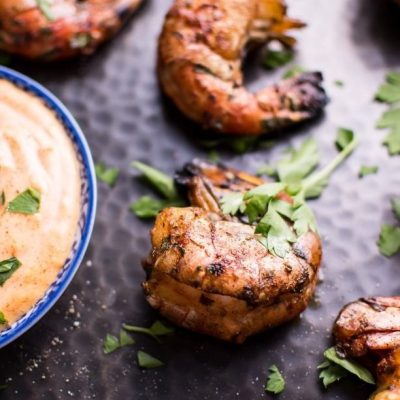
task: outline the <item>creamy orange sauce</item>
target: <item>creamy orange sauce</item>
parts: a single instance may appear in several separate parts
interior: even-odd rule
[[[16,272],[0,288],[0,308],[10,325],[29,310],[44,294],[55,279],[71,250],[80,212],[80,186],[79,165],[71,142],[63,126],[52,111],[39,99],[5,80],[0,79],[0,193],[4,190],[6,200],[4,205],[0,205],[0,261],[16,256],[22,264]],[[39,212],[33,215],[26,215],[6,212],[6,204],[28,188],[33,188],[41,192],[41,203]]]

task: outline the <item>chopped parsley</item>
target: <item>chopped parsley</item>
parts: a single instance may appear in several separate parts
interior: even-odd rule
[[[355,148],[358,142],[354,137],[353,132],[340,130],[338,134],[337,142],[340,142],[341,151],[326,167],[314,173],[320,159],[315,139],[308,139],[297,149],[293,149],[281,160],[276,164],[275,173],[279,181],[274,183],[266,183],[244,193],[231,193],[223,197],[220,202],[222,213],[233,215],[240,214],[246,216],[250,224],[255,223],[255,233],[259,234],[258,239],[272,254],[284,258],[298,238],[303,234],[309,231],[317,231],[316,220],[312,211],[306,203],[306,199],[319,197],[327,184],[329,177],[333,172]],[[278,195],[283,192],[290,194],[293,200],[293,204],[279,200]]]
[[[394,103],[400,101],[400,72],[389,72],[386,76],[386,82],[380,86],[375,96],[375,99],[388,104],[391,108],[383,114],[376,124],[377,128],[382,129],[389,129],[389,132],[382,143],[387,146],[390,155],[395,155],[400,154],[400,107]]]
[[[361,178],[366,177],[364,176],[375,174],[377,173],[379,169],[378,166],[368,166],[364,165],[360,167],[359,176]]]
[[[334,84],[339,87],[343,87],[344,86],[344,82],[341,80],[336,80],[335,79]]]
[[[39,8],[41,12],[49,21],[53,21],[54,20],[54,16],[51,9],[52,1],[53,0],[36,0],[37,7]]]
[[[0,262],[0,286],[3,286],[4,284],[12,275],[22,264],[21,263],[17,258],[13,257],[9,258]]]
[[[4,325],[7,324],[7,321],[3,312],[1,310],[0,313],[0,325]]]
[[[400,198],[398,199],[393,199],[392,202],[392,208],[393,212],[399,221],[400,221]]]
[[[390,257],[396,254],[400,251],[400,227],[393,226],[388,224],[383,224],[380,233],[378,242],[378,246],[381,254],[387,257]]]
[[[322,381],[325,388],[336,381],[338,381],[349,374],[353,374],[363,381],[370,384],[375,384],[375,380],[369,370],[364,367],[357,362],[356,361],[340,357],[336,352],[335,347],[331,347],[324,352],[325,361],[316,368],[321,370],[319,377]]]
[[[392,225],[387,224],[383,224],[380,233],[378,241],[378,246],[381,254],[387,257],[390,257],[400,252],[400,227]],[[392,211],[396,218],[400,221],[400,199],[392,199]]]
[[[38,213],[40,208],[41,195],[40,192],[32,188],[28,188],[28,189],[21,193],[17,196],[9,203],[7,207],[7,211],[12,213],[33,214]]]
[[[279,394],[283,392],[285,388],[285,380],[281,373],[277,367],[276,365],[272,365],[269,369],[269,375],[265,386],[265,390],[266,392],[270,392],[275,394]]]
[[[106,164],[100,163],[96,163],[95,168],[96,175],[98,179],[107,184],[111,187],[114,186],[117,180],[119,175],[119,171],[118,168],[112,167],[114,168],[109,168],[104,165]]]
[[[148,183],[166,199],[161,200],[148,196],[143,196],[130,205],[130,209],[134,214],[140,218],[152,218],[156,216],[158,212],[167,207],[176,206],[183,206],[184,204],[178,193],[172,178],[160,171],[146,164],[137,161],[132,163],[132,165],[141,172]]]
[[[109,334],[107,334],[103,344],[103,350],[104,354],[109,354],[113,352],[122,347],[123,347],[135,344],[135,342],[133,338],[125,331],[124,330],[120,330],[119,338],[113,335]]]
[[[285,79],[291,78],[307,71],[302,67],[297,65],[295,65],[290,68],[283,74],[282,78]]]
[[[165,208],[170,207],[177,206],[182,206],[185,204],[180,200],[161,200],[153,198],[149,196],[142,196],[135,202],[130,205],[130,209],[137,217],[145,219],[148,218],[152,218],[156,217],[159,212]]]
[[[164,363],[158,359],[143,351],[138,351],[137,356],[138,363],[139,367],[149,369],[156,368],[160,367],[164,365]]]
[[[171,334],[174,332],[174,329],[165,325],[160,321],[157,320],[152,324],[150,328],[146,328],[138,326],[129,325],[127,324],[123,324],[123,329],[127,330],[126,331],[138,333],[143,333],[148,335],[155,339],[156,341],[160,342],[159,336],[163,336]]]
[[[282,66],[292,61],[294,56],[294,55],[293,51],[287,49],[283,49],[281,50],[268,50],[266,55],[263,61],[263,66],[268,69],[274,69]]]
[[[171,200],[178,198],[178,195],[173,179],[164,173],[150,166],[138,161],[133,161],[132,166],[141,172],[146,180],[151,184],[153,188],[166,198]]]

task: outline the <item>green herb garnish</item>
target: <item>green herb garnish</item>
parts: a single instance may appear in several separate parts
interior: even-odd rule
[[[302,67],[297,65],[295,65],[290,68],[283,74],[282,78],[285,79],[291,78],[307,71]]]
[[[10,259],[4,260],[0,262],[0,286],[3,286],[4,284],[18,268],[22,265],[20,261],[16,258],[15,257],[11,257]]]
[[[378,121],[376,127],[381,129],[386,128],[390,130],[382,143],[388,147],[389,154],[392,155],[400,154],[400,108],[395,103],[400,101],[400,72],[389,72],[386,76],[386,83],[380,86],[375,96],[376,100],[386,103],[393,107],[384,113]]]
[[[122,347],[123,347],[135,344],[135,342],[133,338],[125,331],[124,330],[120,330],[119,338],[118,339],[115,335],[107,334],[103,344],[103,350],[104,354],[109,354],[113,352]]]
[[[368,175],[375,174],[377,173],[379,169],[378,166],[368,166],[364,165],[360,167],[359,176],[360,178],[364,177]]]
[[[341,80],[336,80],[335,79],[334,84],[339,87],[343,87],[344,86],[344,82]]]
[[[392,202],[392,208],[393,212],[399,221],[400,221],[400,199],[393,199]]]
[[[383,224],[380,233],[378,241],[378,246],[381,254],[387,257],[390,257],[400,252],[400,228],[392,225],[387,224]],[[396,218],[400,221],[400,199],[392,199],[392,210]]]
[[[276,365],[272,365],[269,369],[269,375],[265,386],[265,390],[266,392],[270,392],[276,394],[282,393],[284,391],[285,387],[285,382],[284,378],[280,372]]]
[[[293,243],[303,234],[309,231],[317,231],[316,220],[312,211],[306,203],[305,199],[319,197],[328,182],[328,178],[332,173],[356,147],[357,141],[351,131],[347,131],[344,139],[342,130],[340,131],[338,141],[342,147],[341,152],[322,170],[314,172],[319,162],[319,156],[316,144],[313,139],[308,139],[297,149],[291,149],[287,156],[277,163],[275,169],[279,182],[263,184],[245,193],[232,193],[223,197],[220,202],[222,213],[232,215],[241,214],[247,216],[249,224],[255,223],[255,233],[259,234],[258,239],[272,254],[283,258],[290,250]],[[293,199],[293,204],[279,200],[278,196],[282,191],[291,195]]]
[[[103,182],[107,183],[110,187],[114,186],[117,180],[119,175],[119,171],[118,168],[112,167],[114,168],[109,168],[104,165],[106,164],[100,163],[96,163],[95,168],[95,170],[97,178]]]
[[[322,380],[325,388],[334,382],[339,380],[350,373],[356,376],[361,380],[367,383],[371,384],[375,384],[375,381],[370,371],[355,361],[340,357],[336,352],[335,347],[331,347],[324,352],[325,361],[316,368],[321,369],[321,371],[319,376]]]
[[[142,196],[135,202],[130,205],[130,209],[134,214],[140,218],[152,218],[156,217],[159,212],[165,208],[170,207],[179,207],[185,204],[180,200],[161,200],[153,198],[149,196]]]
[[[268,50],[263,62],[263,66],[268,69],[274,69],[282,66],[292,61],[294,56],[294,55],[293,51],[285,49],[281,50]]]
[[[380,234],[378,242],[378,246],[381,254],[387,257],[391,257],[400,251],[400,227],[396,227],[388,224],[383,224],[381,228]]]
[[[4,325],[7,324],[7,321],[3,312],[1,310],[0,313],[0,325]]]
[[[165,198],[164,200],[156,199],[149,196],[143,196],[130,205],[130,209],[134,214],[140,218],[152,218],[156,216],[158,212],[165,208],[174,206],[179,207],[185,204],[180,197],[176,189],[175,184],[172,178],[160,171],[143,163],[137,161],[132,163],[135,168],[142,172],[148,183]]]
[[[164,173],[150,166],[138,161],[133,161],[132,166],[141,172],[146,179],[153,187],[157,191],[166,198],[171,200],[178,198],[178,195],[173,179]]]
[[[127,324],[123,324],[123,327],[126,331],[138,333],[143,333],[148,335],[155,339],[156,341],[160,342],[159,336],[163,336],[171,334],[174,332],[174,329],[165,325],[160,321],[155,321],[151,326],[150,328],[146,328],[138,326],[129,325]]]
[[[30,188],[21,193],[10,202],[7,207],[7,211],[12,213],[33,214],[37,213],[39,211],[40,207],[41,196],[40,192],[32,188]]]
[[[158,359],[152,356],[147,353],[142,351],[138,351],[137,356],[138,363],[139,367],[148,369],[160,367],[164,365],[164,363]]]
[[[41,12],[49,21],[53,21],[54,20],[54,16],[51,9],[52,1],[50,0],[36,0],[36,3]]]

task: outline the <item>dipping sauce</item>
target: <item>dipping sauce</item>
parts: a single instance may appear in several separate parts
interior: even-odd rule
[[[20,261],[21,265],[0,287],[0,310],[10,325],[20,318],[42,298],[48,288],[55,280],[70,253],[77,228],[80,211],[80,183],[79,165],[73,145],[64,128],[54,112],[45,105],[42,100],[3,79],[0,79],[0,200],[0,262],[15,257]],[[40,194],[40,206],[38,212],[31,214],[10,212],[7,208],[11,201],[28,189],[32,189]],[[1,329],[8,325],[2,324]]]

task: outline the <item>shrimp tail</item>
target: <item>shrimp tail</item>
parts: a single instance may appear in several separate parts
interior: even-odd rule
[[[328,98],[325,91],[322,86],[323,78],[321,72],[305,72],[280,82],[257,93],[257,98],[259,106],[265,113],[265,117],[262,121],[262,127],[264,133],[298,123],[318,116],[328,102]]]

